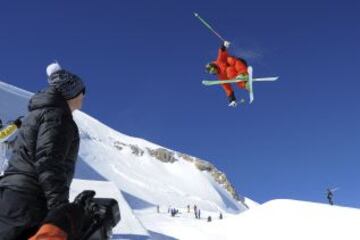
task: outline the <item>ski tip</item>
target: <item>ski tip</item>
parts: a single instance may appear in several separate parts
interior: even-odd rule
[[[199,16],[198,13],[194,12],[193,13],[195,17],[198,17]]]

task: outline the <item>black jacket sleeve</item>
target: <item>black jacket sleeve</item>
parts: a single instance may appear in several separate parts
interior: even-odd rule
[[[47,204],[49,209],[56,207],[64,203],[68,203],[69,194],[68,173],[68,163],[66,162],[68,153],[74,137],[74,132],[70,123],[71,119],[60,109],[47,109],[42,116],[37,137],[35,163],[34,165],[38,175],[38,179],[47,200]]]

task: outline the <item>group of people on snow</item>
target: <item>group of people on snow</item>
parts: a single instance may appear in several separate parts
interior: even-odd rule
[[[170,216],[174,217],[180,213],[179,209],[172,207],[169,206],[168,208],[168,212],[170,215]],[[197,207],[199,206],[195,205],[193,206],[193,210],[195,218],[196,219],[201,219],[201,210]],[[187,213],[189,213],[191,212],[190,208],[191,209],[190,205],[187,205],[186,210],[187,208]],[[223,215],[220,211],[219,216],[220,221],[222,218],[223,220]],[[157,213],[160,213],[159,209],[159,205],[157,205]],[[209,217],[207,218],[210,223],[211,219],[211,216],[207,216]],[[210,222],[209,220],[210,218]]]

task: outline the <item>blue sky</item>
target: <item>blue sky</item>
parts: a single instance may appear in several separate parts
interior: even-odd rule
[[[359,76],[360,52],[359,3],[352,1],[270,1],[91,1],[40,1],[1,1],[0,6],[0,79],[33,92],[46,86],[45,67],[55,58],[66,68],[82,77],[87,85],[87,93],[84,111],[123,133],[143,138],[178,151],[188,153],[212,162],[221,170],[225,172],[240,193],[262,203],[273,198],[290,198],[324,202],[326,187],[341,187],[335,195],[335,203],[360,208],[359,172],[360,164],[360,143]],[[234,54],[245,57],[254,68],[254,76],[280,75],[280,80],[275,83],[255,83],[255,102],[251,105],[243,105],[236,109],[229,108],[223,90],[219,87],[203,87],[200,80],[210,78],[204,71],[204,65],[215,58],[221,42],[192,15],[195,10],[232,44],[230,51]],[[245,92],[235,89],[238,98],[247,97]]]

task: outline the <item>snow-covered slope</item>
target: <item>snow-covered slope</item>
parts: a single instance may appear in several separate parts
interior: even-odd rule
[[[333,206],[317,203],[307,202],[292,200],[273,200],[239,215],[230,217],[221,221],[214,222],[214,229],[219,228],[223,229],[225,239],[243,239],[252,240],[265,239],[288,240],[320,239],[333,240],[341,239],[352,240],[360,239],[360,233],[359,229],[360,219],[360,210],[351,208]],[[241,238],[234,237],[239,235]]]
[[[2,120],[4,124],[9,120],[13,120],[20,116],[20,115],[24,115],[27,111],[27,107],[29,99],[32,95],[32,93],[18,88],[0,81],[0,117]]]
[[[245,203],[245,198],[239,197],[223,173],[219,171],[211,164],[197,158],[171,150],[145,140],[125,135],[112,129],[95,119],[80,111],[75,111],[74,118],[79,127],[81,138],[79,157],[79,163],[77,167],[75,176],[82,179],[109,180],[115,184],[131,209],[141,211],[158,205],[165,210],[170,206],[177,208],[183,208],[188,205],[197,205],[201,210],[217,212],[238,213],[248,209]],[[1,109],[0,118],[5,122],[26,114],[28,101],[33,94],[0,81],[0,103]],[[128,206],[119,206],[123,208]]]
[[[141,139],[130,137],[117,132],[85,114],[81,112],[77,112],[75,118],[79,125],[82,138],[81,139],[80,157],[109,180],[113,181],[122,191],[125,195],[127,199],[131,199],[130,204],[134,208],[144,208],[157,205],[166,206],[172,205],[185,206],[189,204],[196,204],[200,206],[204,209],[216,211],[219,209],[226,211],[237,213],[246,209],[245,206],[238,202],[221,186],[214,181],[211,175],[206,172],[199,171],[193,163],[174,156],[174,162],[164,162],[151,155],[152,150],[162,148],[159,146]]]
[[[119,203],[122,217],[121,221],[114,230],[114,239],[154,239],[163,240],[186,239],[202,239],[206,240],[219,239],[245,239],[249,240],[266,239],[288,240],[319,239],[334,240],[342,239],[351,240],[360,239],[360,232],[358,228],[360,221],[360,210],[292,200],[276,200],[260,205],[250,199],[238,195],[227,180],[226,176],[209,163],[194,157],[171,150],[145,140],[121,134],[88,115],[78,111],[74,116],[80,130],[81,138],[80,154],[74,181],[71,187],[71,197],[85,189],[95,189],[98,197],[111,197],[117,199]],[[27,92],[0,81],[0,118],[6,122],[26,113],[27,102],[32,93]],[[196,204],[201,211],[201,219],[195,219],[193,208]],[[180,212],[172,218],[168,212],[168,208],[176,208]],[[192,205],[189,213],[186,205]],[[220,212],[225,219],[219,220]],[[210,215],[212,222],[206,221]],[[156,213],[158,205],[160,212]]]
[[[273,200],[243,213],[234,215],[229,214],[225,214],[223,220],[219,220],[219,215],[212,212],[202,211],[202,220],[194,219],[192,212],[187,213],[186,209],[181,209],[181,213],[178,217],[172,218],[165,212],[159,214],[154,211],[142,211],[136,214],[150,233],[156,233],[161,236],[167,235],[171,234],[171,239],[223,240],[236,240],[240,239],[253,240],[265,239],[288,240],[320,239],[333,240],[343,239],[350,240],[356,240],[360,239],[359,223],[360,221],[360,210],[349,208],[333,206],[323,204],[291,200]],[[207,221],[208,216],[211,216],[211,222]]]

